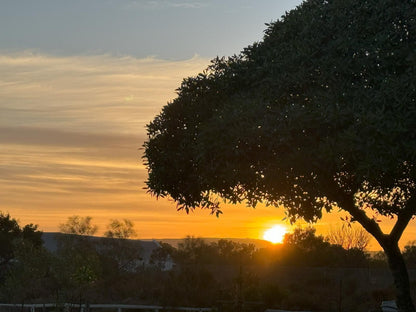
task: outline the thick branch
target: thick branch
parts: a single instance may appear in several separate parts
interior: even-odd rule
[[[353,218],[362,225],[367,232],[368,232],[379,242],[381,246],[385,245],[387,238],[388,240],[388,235],[384,234],[381,229],[377,222],[373,219],[367,216],[365,212],[356,206],[354,200],[353,195],[338,194],[338,203],[341,204],[341,208],[346,211],[350,213]]]
[[[389,236],[394,242],[398,242],[400,239],[405,229],[412,218],[415,215],[416,211],[416,200],[414,196],[413,196],[407,203],[406,207],[398,213],[398,219],[391,232]]]

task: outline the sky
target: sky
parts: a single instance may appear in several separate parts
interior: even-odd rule
[[[127,218],[134,222],[139,239],[179,238],[191,235],[202,237],[218,237],[261,238],[265,230],[278,223],[285,225],[283,209],[260,206],[254,209],[241,205],[224,207],[224,213],[220,218],[210,215],[210,211],[198,210],[188,215],[176,209],[176,204],[168,200],[157,200],[149,195],[144,188],[147,173],[141,158],[141,148],[146,136],[145,127],[175,95],[175,91],[183,78],[195,75],[204,69],[214,57],[236,55],[246,46],[262,39],[265,24],[281,17],[284,13],[300,4],[301,0],[215,0],[211,1],[173,0],[36,0],[1,0],[0,16],[0,210],[20,220],[20,224],[35,223],[44,231],[55,231],[71,215],[90,216],[99,227],[99,234],[104,232],[110,220]],[[316,226],[319,233],[325,234],[330,224],[339,224],[339,216],[326,216]],[[402,241],[413,240],[416,234],[415,226],[413,222]]]

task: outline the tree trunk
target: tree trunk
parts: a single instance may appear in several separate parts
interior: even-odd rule
[[[384,245],[383,248],[387,256],[389,266],[393,276],[396,290],[396,302],[398,307],[398,311],[403,312],[416,312],[411,296],[410,291],[410,285],[408,272],[402,255],[398,246],[397,242]]]

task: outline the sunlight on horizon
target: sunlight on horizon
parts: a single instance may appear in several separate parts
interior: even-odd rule
[[[284,237],[287,232],[287,228],[281,225],[276,225],[271,228],[265,231],[263,236],[264,240],[266,240],[274,244],[282,243],[284,239]]]

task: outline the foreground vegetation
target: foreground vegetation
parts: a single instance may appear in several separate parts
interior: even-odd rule
[[[353,246],[348,249],[329,243],[327,238],[317,236],[313,228],[296,229],[293,233],[286,235],[284,243],[258,249],[254,245],[224,240],[209,243],[200,238],[188,237],[175,246],[160,242],[160,248],[155,249],[146,265],[136,266],[128,265],[137,261],[142,261],[144,253],[134,241],[121,238],[95,238],[85,235],[57,235],[57,251],[47,250],[37,239],[41,234],[33,224],[29,226],[31,235],[22,236],[22,228],[8,215],[0,214],[0,238],[2,242],[2,264],[0,268],[0,301],[4,303],[43,303],[47,302],[153,304],[168,306],[198,306],[217,307],[222,311],[263,311],[267,307],[284,308],[293,310],[334,311],[367,311],[378,306],[382,300],[393,298],[394,290],[386,261],[383,254],[371,254]],[[415,273],[416,246],[408,245],[403,252],[414,275]],[[166,270],[166,262],[174,262],[174,268]],[[10,224],[14,225],[15,233],[10,235]],[[87,228],[93,228],[88,218]],[[6,258],[5,246],[10,247]],[[79,223],[87,219],[74,219]]]

